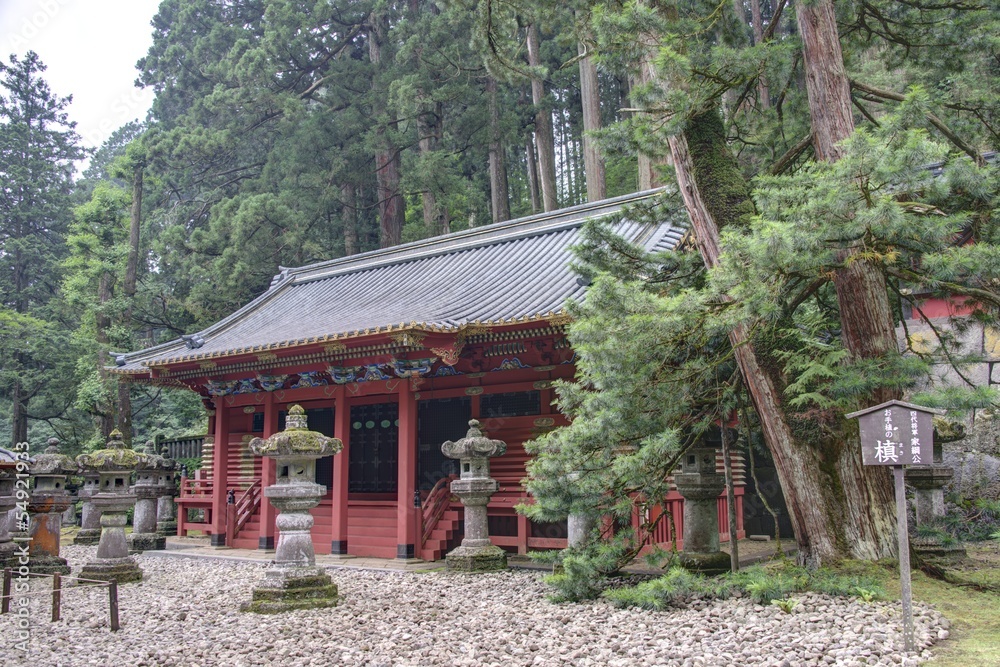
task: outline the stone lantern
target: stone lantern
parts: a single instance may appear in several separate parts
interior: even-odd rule
[[[140,552],[146,550],[165,550],[165,537],[157,533],[157,502],[162,493],[162,477],[164,458],[156,453],[152,440],[146,444],[144,455],[145,461],[136,469],[136,481],[131,491],[136,497],[133,519],[133,531],[128,537],[128,544],[131,552]]]
[[[163,459],[163,466],[160,471],[161,487],[161,494],[158,499],[156,512],[157,520],[157,533],[165,537],[176,535],[177,531],[176,514],[176,508],[174,498],[176,494],[175,479],[177,464],[168,454],[168,448],[164,445],[161,450],[161,455]]]
[[[717,472],[716,465],[717,448],[703,445],[688,450],[681,461],[681,472],[674,474],[674,482],[679,493],[684,497],[683,516],[683,532],[684,548],[680,558],[684,567],[709,574],[714,574],[729,571],[731,564],[729,555],[721,551],[719,546],[718,497],[725,488],[725,476]]]
[[[460,478],[451,483],[451,492],[459,498],[465,508],[465,534],[461,545],[446,555],[447,569],[459,571],[476,572],[505,569],[507,565],[506,552],[491,543],[488,532],[487,505],[490,498],[499,488],[498,483],[489,476],[489,458],[502,455],[506,452],[506,442],[490,439],[483,435],[478,420],[471,420],[466,437],[454,442],[448,441],[442,445],[443,455],[460,461]]]
[[[66,479],[68,475],[76,472],[77,468],[72,459],[59,452],[59,440],[51,437],[44,452],[36,456],[29,469],[34,481],[34,486],[28,506],[31,517],[29,532],[31,539],[29,550],[30,567],[33,572],[69,574],[70,570],[66,560],[59,555],[62,514],[70,504],[71,499],[66,489]]]
[[[301,406],[295,405],[288,412],[286,429],[266,439],[254,438],[248,448],[256,455],[275,459],[277,474],[276,483],[264,489],[263,494],[278,511],[276,525],[279,532],[273,564],[265,573],[263,582],[254,589],[251,602],[242,605],[241,610],[261,613],[275,613],[287,610],[336,606],[338,590],[322,567],[316,566],[314,549],[310,533],[314,520],[308,511],[317,505],[327,488],[314,482],[316,459],[337,454],[343,447],[341,440],[308,430],[306,413]]]
[[[9,567],[16,567],[16,563],[11,561],[16,559],[15,553],[18,547],[12,540],[10,533],[11,526],[9,518],[16,505],[16,500],[14,496],[14,486],[16,478],[16,470],[18,458],[15,452],[0,447],[0,568]]]
[[[98,543],[101,535],[100,512],[94,504],[91,498],[99,491],[99,474],[95,471],[88,470],[83,472],[83,485],[78,492],[78,497],[82,500],[81,519],[81,527],[74,538],[73,545],[93,545]]]
[[[110,435],[106,448],[76,457],[78,464],[84,471],[96,472],[98,476],[98,490],[90,499],[100,514],[101,534],[95,559],[87,563],[79,574],[81,578],[126,583],[142,580],[143,573],[135,561],[128,553],[128,545],[124,529],[127,522],[126,511],[133,506],[136,497],[130,491],[130,476],[137,468],[145,466],[146,456],[125,446],[121,432],[116,429]]]

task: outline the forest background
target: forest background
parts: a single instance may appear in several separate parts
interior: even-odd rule
[[[766,342],[761,368],[777,382],[786,435],[808,450],[805,423],[827,427],[826,439],[840,437],[828,414],[914,388],[936,362],[965,362],[945,333],[937,352],[900,356],[859,349],[846,304],[873,304],[883,343],[910,303],[912,288],[966,296],[982,322],[996,320],[996,176],[983,157],[1000,143],[1000,15],[994,0],[881,0],[609,2],[165,0],[153,22],[153,45],[138,65],[138,84],[156,91],[148,119],[119,128],[77,178],[72,165],[84,155],[58,92],[47,89],[38,56],[12,54],[0,70],[0,294],[0,426],[12,442],[58,436],[71,454],[98,445],[116,425],[132,440],[202,433],[204,412],[194,393],[118,382],[104,371],[116,352],[138,349],[203,328],[264,292],[279,266],[296,266],[680,181],[652,214],[693,220],[692,252],[641,258],[594,227],[579,268],[595,284],[587,307],[575,310],[574,342],[582,357],[580,387],[603,392],[563,392],[562,407],[577,418],[575,430],[549,440],[536,473],[537,512],[597,511],[610,487],[655,497],[682,440],[739,407],[767,408],[737,380],[747,350]],[[710,217],[743,235],[726,237],[731,254],[713,257],[689,198],[695,180],[706,195]],[[634,451],[573,492],[544,487],[593,457],[598,429],[604,456]],[[840,271],[860,268],[883,282],[845,302]],[[993,396],[971,387],[933,399],[952,408],[989,407]],[[833,72],[835,95],[817,99],[817,73]],[[774,420],[766,415],[743,420],[767,431]],[[753,321],[751,344],[732,335]],[[871,540],[873,555],[892,540]],[[826,34],[809,32],[826,19]]]

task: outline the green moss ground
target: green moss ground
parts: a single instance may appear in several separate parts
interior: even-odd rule
[[[952,622],[949,639],[936,645],[933,650],[936,657],[930,664],[936,667],[1000,667],[1000,591],[1000,565],[1000,540],[968,545],[969,562],[954,574],[965,581],[992,588],[992,591],[982,591],[966,585],[958,585],[933,579],[920,572],[913,572],[913,595],[915,599],[932,604]],[[890,580],[885,585],[892,595],[899,595],[899,582]]]

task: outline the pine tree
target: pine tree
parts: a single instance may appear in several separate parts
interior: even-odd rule
[[[46,391],[53,362],[61,353],[40,342],[54,342],[54,332],[45,335],[46,322],[56,318],[50,306],[59,281],[58,264],[64,252],[64,236],[69,216],[69,198],[73,171],[72,162],[85,155],[65,111],[70,99],[55,97],[42,77],[45,67],[34,52],[29,51],[23,58],[11,57],[9,64],[0,63],[0,188],[0,292],[3,296],[0,308],[9,335],[0,336],[0,392],[11,401],[12,442],[26,441],[28,436],[29,404]]]

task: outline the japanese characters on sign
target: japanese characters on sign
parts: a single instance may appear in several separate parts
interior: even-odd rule
[[[864,465],[920,466],[933,464],[933,415],[936,411],[898,401],[891,401],[882,405],[846,416],[859,418]]]

